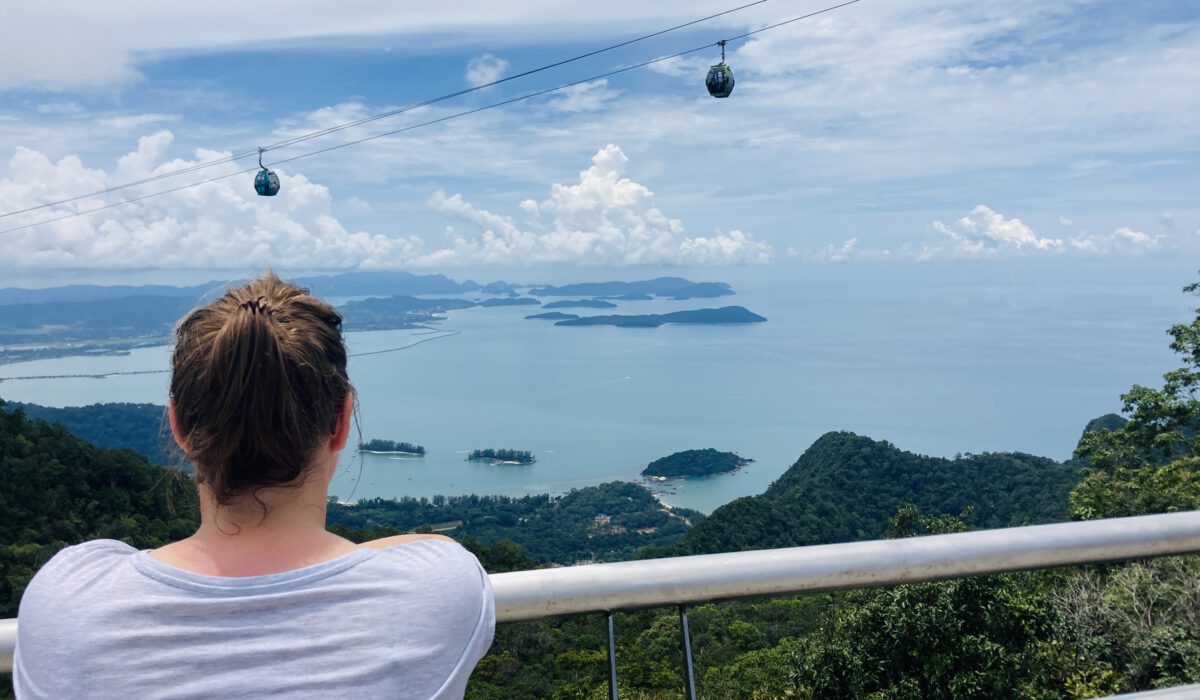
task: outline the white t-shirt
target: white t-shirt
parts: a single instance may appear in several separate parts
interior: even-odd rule
[[[36,574],[21,599],[13,680],[17,698],[307,698],[462,698],[470,672],[491,644],[495,625],[494,602],[489,579],[475,558],[459,545],[441,540],[421,540],[384,549],[362,548],[321,564],[270,575],[231,578],[196,574],[172,567],[119,541],[97,540],[62,550]]]

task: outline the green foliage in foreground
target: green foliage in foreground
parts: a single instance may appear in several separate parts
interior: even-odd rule
[[[1200,615],[1200,558],[1167,558],[1139,564],[981,577],[843,593],[702,605],[689,609],[699,696],[712,699],[843,698],[979,699],[1006,698],[1085,698],[1200,681],[1200,648],[1197,644]],[[472,676],[467,698],[486,700],[514,697],[603,698],[606,690],[606,659],[603,616],[595,615],[500,626],[493,647]],[[650,699],[683,698],[678,614],[670,609],[617,613],[617,651],[621,697]],[[953,532],[967,527],[961,517],[928,517],[907,506],[892,519],[895,534]]]
[[[1071,495],[1071,516],[1080,519],[1200,509],[1200,308],[1191,324],[1176,324],[1167,331],[1172,339],[1170,347],[1182,357],[1182,367],[1165,373],[1163,388],[1157,389],[1136,385],[1122,396],[1123,410],[1130,420],[1117,426],[1085,433],[1075,456],[1090,464],[1086,478]],[[1200,293],[1200,284],[1191,284],[1184,291],[1193,294]]]
[[[139,548],[153,547],[190,535],[197,522],[194,486],[177,471],[160,469],[132,450],[112,450],[95,447],[74,436],[64,426],[30,419],[20,410],[9,410],[0,403],[0,617],[15,617],[19,598],[33,572],[61,548],[95,538],[121,539]]]

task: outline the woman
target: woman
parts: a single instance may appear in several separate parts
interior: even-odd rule
[[[445,536],[405,535],[356,545],[325,530],[328,488],[349,435],[354,401],[338,313],[329,305],[270,273],[187,315],[179,325],[173,354],[169,417],[174,438],[194,466],[201,507],[201,525],[193,536],[151,551],[138,551],[116,540],[98,540],[65,549],[44,566],[30,583],[21,602],[13,681],[18,698],[224,698],[245,697],[462,698],[469,673],[491,643],[494,626],[493,600],[488,578],[473,556]]]

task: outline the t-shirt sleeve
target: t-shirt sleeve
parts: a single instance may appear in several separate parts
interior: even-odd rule
[[[470,629],[459,630],[458,634],[467,633],[444,684],[433,697],[438,698],[461,698],[465,692],[468,679],[475,666],[486,653],[493,641],[496,620],[494,595],[489,576],[475,557],[457,543],[431,541],[442,551],[445,563],[445,573],[455,582],[447,587],[454,590],[454,596],[464,608],[468,605],[474,614]]]
[[[63,642],[74,638],[79,621],[72,610],[72,603],[81,589],[86,589],[111,566],[113,557],[127,556],[135,551],[126,544],[111,540],[96,540],[63,549],[42,566],[29,583],[21,599],[18,615],[18,635],[14,654],[13,685],[17,698],[48,698],[65,697],[76,691],[62,684],[69,675],[64,670],[75,666],[79,660],[70,658],[71,646]]]

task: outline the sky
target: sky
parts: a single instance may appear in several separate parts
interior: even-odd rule
[[[769,268],[867,264],[909,265],[1038,260],[1061,265],[1185,260],[1200,253],[1200,8],[1192,1],[866,0],[729,43],[726,57],[738,81],[731,97],[709,98],[703,75],[720,57],[714,42],[828,7],[837,0],[772,0],[631,45],[264,154],[267,165],[336,145],[414,126],[406,131],[273,166],[283,183],[278,197],[257,197],[252,188],[254,156],[106,194],[102,191],[452,93],[733,8],[739,1],[550,3],[546,1],[397,3],[380,0],[171,3],[128,0],[110,3],[73,2],[7,3],[0,29],[0,215],[76,196],[77,201],[0,218],[0,267],[10,279],[37,277],[250,268],[458,270]],[[37,222],[218,177],[198,186],[50,223]],[[568,83],[573,87],[474,114],[421,124]],[[600,74],[702,46],[700,51],[594,81]]]

